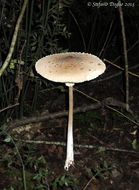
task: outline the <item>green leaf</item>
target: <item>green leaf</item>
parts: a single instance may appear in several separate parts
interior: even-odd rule
[[[5,142],[11,142],[11,137],[9,136],[5,138],[4,141]]]
[[[18,59],[18,64],[23,65],[25,64],[25,62],[21,60],[20,62]]]
[[[15,64],[11,62],[9,66],[11,68],[9,69],[14,69],[15,68]]]
[[[137,149],[137,140],[135,138],[132,142],[132,147],[133,149]]]
[[[104,162],[104,166],[107,170],[108,166],[108,164],[105,160]]]
[[[61,92],[65,92],[66,90],[64,86],[59,86],[57,87]]]
[[[105,147],[101,147],[101,145],[98,149],[97,153],[105,152],[106,148],[105,150]]]

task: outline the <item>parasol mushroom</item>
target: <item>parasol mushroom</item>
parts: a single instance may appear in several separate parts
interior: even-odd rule
[[[69,88],[69,113],[68,124],[67,145],[67,154],[64,168],[68,171],[69,167],[74,165],[73,141],[73,84],[91,80],[97,77],[102,74],[105,70],[106,69],[105,65],[98,57],[91,54],[85,53],[68,52],[66,53],[60,53],[47,56],[42,58],[38,60],[35,66],[36,67],[36,71],[45,78],[52,81],[65,83]]]

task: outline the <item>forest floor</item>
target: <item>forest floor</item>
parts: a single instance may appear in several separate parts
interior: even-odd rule
[[[66,146],[58,145],[52,142],[66,142],[67,121],[67,117],[50,120],[33,124],[29,124],[23,127],[25,128],[20,127],[9,132],[5,132],[8,136],[4,134],[1,136],[0,149],[0,190],[20,190],[25,189],[23,186],[23,180],[26,184],[28,190],[84,190],[139,190],[139,133],[138,126],[129,120],[131,119],[138,122],[139,118],[139,95],[138,78],[131,76],[129,77],[130,85],[130,108],[133,112],[132,114],[127,112],[124,108],[115,105],[113,108],[118,110],[124,114],[128,119],[109,109],[104,106],[99,109],[88,111],[84,113],[79,113],[74,115],[74,143],[84,145],[92,145],[92,148],[79,148],[75,147],[75,167],[71,167],[68,172],[64,170],[64,166],[66,154]],[[101,101],[106,98],[111,97],[119,101],[124,102],[123,80],[123,76],[121,75],[106,80],[102,75],[96,82],[92,81],[76,85],[75,87],[86,94]],[[67,92],[61,92],[57,89],[41,94],[45,94],[38,104],[39,110],[46,110],[49,106],[49,112],[53,113],[62,110],[68,109],[68,96]],[[94,103],[94,101],[79,93],[75,89],[74,94],[74,108],[84,105],[88,105]],[[106,76],[110,76],[111,65],[107,71]],[[51,142],[51,144],[44,144],[44,141]],[[116,70],[111,74],[113,75],[118,71]],[[22,174],[25,174],[26,178],[24,179]]]

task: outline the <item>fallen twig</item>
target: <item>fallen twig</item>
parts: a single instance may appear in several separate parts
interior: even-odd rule
[[[93,100],[93,101],[97,102],[90,105],[84,105],[80,107],[74,109],[74,113],[80,113],[92,110],[101,108],[102,106],[105,107],[109,108],[109,109],[114,111],[121,115],[127,119],[131,122],[138,126],[139,126],[139,123],[138,123],[127,116],[121,112],[110,106],[123,107],[121,108],[125,109],[125,103],[122,102],[114,99],[115,98],[109,97],[105,99],[101,102],[98,100],[82,92],[81,91],[74,88],[74,90],[82,94],[88,98]],[[24,118],[19,120],[15,120],[5,125],[10,129],[12,129],[21,126],[31,123],[35,123],[56,118],[64,117],[68,115],[68,111],[64,111],[53,113],[49,113],[49,112],[44,115],[41,115],[28,118]],[[132,110],[131,111],[132,113]]]
[[[5,125],[7,125],[9,129],[13,129],[13,128],[25,125],[31,123],[43,122],[42,121],[53,119],[56,118],[64,117],[68,115],[68,111],[64,110],[64,111],[53,113],[46,113],[45,115],[41,115],[28,118],[24,118],[19,120],[15,120],[7,124]],[[90,105],[86,105],[76,108],[75,110],[74,108],[74,113],[78,113],[85,112],[90,110],[97,109],[101,107],[101,103],[95,103]]]
[[[130,150],[118,148],[110,147],[102,146],[90,145],[86,145],[74,144],[75,147],[80,148],[95,149],[100,149],[104,151],[112,151],[123,152],[128,153],[139,154],[139,152],[137,151]],[[26,143],[36,144],[40,144],[55,145],[62,146],[66,146],[66,143],[64,142],[59,142],[51,141],[53,142],[47,141],[42,141],[26,140],[16,139],[14,140],[20,141]]]

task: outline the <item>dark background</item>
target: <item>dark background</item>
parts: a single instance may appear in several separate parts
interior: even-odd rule
[[[139,189],[138,148],[139,90],[138,86],[139,82],[139,4],[138,0],[121,1],[126,40],[126,51],[128,59],[128,66],[130,71],[136,74],[136,77],[129,73],[129,105],[131,112],[125,109],[126,92],[125,63],[122,29],[120,17],[119,6],[116,1],[62,0],[30,0],[28,4],[22,20],[13,54],[9,64],[5,71],[0,78],[0,134],[1,138],[0,143],[0,174],[1,180],[0,185],[0,189],[11,190],[16,189],[26,189],[23,186],[23,181],[27,183],[27,189],[64,189],[68,190],[75,189],[90,189],[94,190],[105,189]],[[67,89],[64,84],[51,82],[43,78],[37,74],[34,67],[37,60],[42,57],[53,53],[68,52],[85,52],[93,54],[102,59],[105,63],[107,68],[105,73],[101,76],[93,81],[77,84],[74,91],[74,108],[91,105],[96,102],[86,97],[89,96],[103,102],[102,106],[98,109],[76,114],[74,117],[74,129],[75,143],[96,145],[96,148],[91,150],[85,149],[75,149],[75,167],[68,173],[64,172],[63,168],[66,150],[61,146],[57,146],[53,143],[49,145],[30,143],[20,141],[20,140],[47,141],[66,141],[67,116],[50,120],[41,119],[42,116],[51,115],[57,112],[63,112],[68,109],[68,94]],[[17,19],[21,11],[23,0],[0,0],[0,66],[1,68],[8,54]],[[104,104],[105,100],[110,97],[112,102],[108,103],[114,108],[124,115],[110,109]],[[111,62],[123,68],[123,70],[115,67]],[[77,89],[86,95],[85,96],[75,90]],[[26,179],[23,178],[24,170],[26,174]],[[21,129],[21,131],[14,130],[15,127]],[[107,151],[107,147],[114,150]],[[115,150],[119,147],[119,151]],[[123,154],[123,149],[126,150]]]

